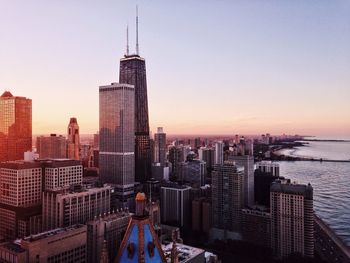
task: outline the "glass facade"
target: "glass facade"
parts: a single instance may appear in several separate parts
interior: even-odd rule
[[[4,92],[0,98],[0,162],[18,160],[23,160],[24,156],[24,152],[31,150],[32,146],[32,100],[22,97],[15,97],[9,92]]]
[[[147,181],[151,176],[151,153],[149,131],[148,103],[147,94],[146,68],[144,59],[137,55],[129,55],[131,56],[126,56],[120,60],[120,67],[119,82],[134,85],[135,89],[135,117],[134,115],[135,123],[135,180],[142,183]]]
[[[134,138],[134,88],[132,85],[113,83],[108,86],[101,86],[99,90],[100,114],[99,118],[100,130],[100,149],[99,158],[100,178],[103,183],[109,183],[119,185],[126,188],[134,184],[135,178],[135,173]]]

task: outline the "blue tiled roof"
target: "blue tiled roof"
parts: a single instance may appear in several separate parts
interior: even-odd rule
[[[140,262],[139,255],[144,255],[144,262],[161,263],[165,263],[166,261],[157,236],[154,231],[153,227],[150,222],[148,218],[138,219],[132,218],[123,240],[118,254],[120,256],[116,258],[116,262],[129,263]],[[142,240],[143,236],[143,248],[139,245]],[[132,252],[128,252],[128,247]],[[152,252],[149,249],[153,247]]]

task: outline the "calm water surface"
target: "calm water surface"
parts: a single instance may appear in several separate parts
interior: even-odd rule
[[[281,175],[299,183],[306,184],[310,182],[314,189],[314,207],[316,214],[320,216],[349,246],[350,244],[350,163],[330,162],[313,162],[309,161],[289,162],[280,162],[281,171]],[[350,142],[310,142],[309,146],[305,147],[300,147],[293,153],[291,150],[291,154],[301,156],[338,160],[350,160]]]

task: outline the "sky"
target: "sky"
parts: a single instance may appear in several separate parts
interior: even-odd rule
[[[304,134],[320,136],[350,137],[350,1],[306,0],[275,1],[271,0],[199,1],[129,1],[52,0],[48,1],[1,0],[0,17],[0,93],[8,89],[15,95],[31,98],[33,102],[33,134],[65,133],[70,117],[77,117],[81,134],[95,133],[98,129],[98,87],[119,80],[119,59],[124,55],[126,47],[126,27],[128,23],[131,53],[135,51],[135,5],[139,6],[139,31],[140,53],[146,60],[150,125],[153,132],[161,125],[168,134],[258,134],[268,132],[272,134]]]

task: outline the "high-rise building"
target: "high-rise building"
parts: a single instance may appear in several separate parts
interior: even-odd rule
[[[180,227],[189,227],[191,223],[191,200],[190,195],[191,187],[175,184],[169,184],[161,187],[161,195],[160,199],[161,203],[161,218],[162,222],[167,224],[174,225]]]
[[[241,227],[242,237],[244,241],[266,248],[270,249],[271,231],[271,217],[269,212],[268,214],[266,207],[258,207],[254,209],[242,209],[241,222]]]
[[[171,170],[172,176],[179,176],[180,170],[180,163],[186,161],[187,157],[190,152],[190,148],[189,146],[179,145],[177,146],[171,146],[169,149],[169,158],[168,156],[169,161],[171,164]]]
[[[254,157],[251,155],[243,155],[241,156],[229,155],[227,160],[233,161],[235,162],[237,166],[241,166],[244,167],[244,205],[247,206],[253,206],[255,202],[254,199]]]
[[[35,163],[20,161],[8,162],[0,163],[0,220],[0,236],[3,236],[5,239],[10,240],[41,232],[41,211],[42,189],[42,170],[39,163]]]
[[[205,185],[206,175],[207,174],[206,163],[203,161],[196,159],[192,159],[194,160],[189,160],[185,162],[180,163],[180,167],[179,180],[180,181],[184,183],[186,182],[191,184],[192,187],[200,187]]]
[[[241,210],[243,207],[243,189],[244,175],[241,167],[237,167],[234,162],[226,161],[222,164],[214,165],[214,169],[212,173],[212,203],[213,223],[213,227],[219,229],[223,229],[228,231],[237,232],[240,230]]]
[[[111,186],[105,186],[100,188],[76,189],[65,189],[53,191],[47,191],[43,192],[43,203],[42,207],[43,225],[43,230],[49,230],[61,227],[67,227],[76,224],[83,224],[102,214],[110,212],[111,192]]]
[[[116,212],[106,214],[108,215],[103,215],[99,216],[95,219],[87,223],[87,263],[93,263],[98,262],[101,257],[104,241],[106,241],[107,252],[110,262],[114,262],[116,255],[122,240],[127,228],[131,215],[128,211],[118,211]]]
[[[134,103],[135,110],[134,112],[135,126],[135,178],[137,182],[144,183],[151,177],[151,157],[150,138],[149,127],[148,104],[147,91],[146,70],[145,59],[139,55],[138,40],[138,33],[137,34],[137,43],[136,54],[130,54],[127,46],[127,51],[124,57],[120,59],[119,83],[126,83],[134,86],[135,90],[135,105]],[[136,26],[138,32],[138,22],[137,21]]]
[[[210,229],[211,225],[211,216],[212,218],[211,211],[211,204],[210,200],[204,197],[199,197],[201,198],[197,198],[192,201],[192,230],[194,231],[208,233]]]
[[[32,150],[32,100],[24,97],[14,97],[9,91],[5,91],[0,98],[0,162],[19,160],[23,160],[24,152]]]
[[[223,156],[224,156],[224,152],[223,147],[224,149],[224,143],[220,141],[215,143],[215,159],[214,163],[217,164],[222,164],[224,159]]]
[[[198,158],[203,161],[206,162],[207,168],[207,169],[211,170],[213,168],[215,156],[215,150],[213,148],[207,147],[201,147],[198,151]]]
[[[165,166],[166,158],[166,133],[163,132],[163,128],[162,127],[158,127],[157,132],[154,136],[154,162],[159,163],[163,166]]]
[[[276,257],[280,258],[284,258],[294,253],[298,253],[306,257],[314,257],[314,228],[313,205],[313,189],[311,185],[292,184],[288,182],[283,182],[277,179],[271,186],[270,190],[271,232],[271,246]]]
[[[256,169],[258,169],[263,173],[268,173],[272,175],[270,176],[279,177],[280,175],[280,170],[279,163],[275,162],[267,161],[263,161],[256,163]]]
[[[40,136],[36,138],[36,142],[37,154],[38,152],[40,158],[42,159],[51,158],[66,158],[67,156],[67,142],[66,138],[62,135],[58,136],[55,134],[50,134],[50,136]]]
[[[100,140],[99,161],[100,178],[103,183],[113,184],[115,187],[117,202],[117,207],[129,206],[133,201],[135,175],[134,136],[134,97],[135,91],[134,86],[126,84],[113,83],[110,85],[99,87],[100,105],[100,116],[99,121],[100,129],[99,136]]]
[[[77,119],[73,117],[74,118],[70,118],[70,121],[68,127],[68,133],[67,152],[67,156],[69,159],[80,160],[80,143],[79,126],[77,122]]]

